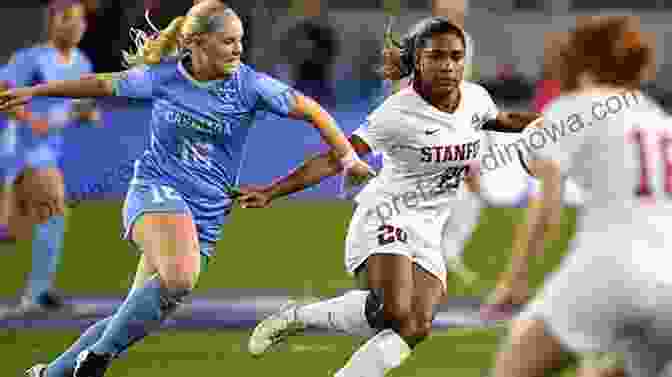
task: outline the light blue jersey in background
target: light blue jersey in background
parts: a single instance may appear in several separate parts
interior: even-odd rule
[[[5,81],[16,87],[25,87],[55,80],[79,80],[84,74],[92,73],[92,64],[82,51],[76,48],[72,50],[70,62],[64,63],[57,50],[45,44],[29,48],[18,50],[7,65],[3,66],[0,70],[0,81]],[[47,135],[36,135],[24,122],[16,122],[16,127],[10,127],[9,132],[16,132],[16,138],[8,137],[3,138],[3,143],[10,143],[13,139],[18,142],[14,149],[19,154],[18,165],[14,167],[18,172],[26,165],[37,168],[52,167],[58,166],[62,154],[63,138],[61,130],[57,127],[52,127]],[[65,119],[70,110],[73,100],[61,98],[41,98],[32,99],[28,109],[38,118],[43,119]],[[70,127],[72,121],[61,125]]]

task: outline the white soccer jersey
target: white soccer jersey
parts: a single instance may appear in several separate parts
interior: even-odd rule
[[[670,250],[672,235],[668,230],[672,214],[672,180],[669,147],[672,140],[672,120],[658,106],[638,92],[603,93],[558,97],[545,111],[546,124],[543,130],[530,130],[526,137],[536,145],[531,158],[553,160],[559,163],[564,177],[572,178],[590,193],[585,199],[576,236],[571,251],[560,266],[547,280],[543,289],[521,315],[521,319],[540,318],[571,349],[578,352],[624,352],[630,375],[658,375],[658,366],[652,360],[658,355],[669,361],[669,345],[672,340],[670,321],[672,279]]]
[[[428,103],[413,88],[407,88],[390,97],[369,116],[367,120],[355,133],[369,145],[373,152],[383,154],[383,166],[379,174],[355,197],[359,204],[372,208],[383,202],[412,204],[414,208],[433,207],[446,204],[463,197],[465,188],[462,180],[470,164],[476,163],[479,159],[483,135],[482,126],[488,120],[496,118],[498,111],[492,99],[485,89],[475,83],[463,82],[461,103],[453,114],[440,111]]]
[[[660,216],[665,219],[672,214],[672,163],[669,148],[672,143],[672,125],[668,116],[649,99],[639,92],[570,96],[562,97],[550,104],[544,114],[546,120],[543,129],[530,130],[525,135],[532,148],[532,157],[557,160],[565,177],[571,177],[580,186],[592,194],[586,200],[583,226],[590,230],[593,224],[599,228],[605,223],[626,224],[647,223]]]

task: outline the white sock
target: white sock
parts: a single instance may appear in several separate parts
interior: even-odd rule
[[[311,304],[302,307],[297,310],[297,318],[308,326],[323,329],[331,329],[347,333],[354,336],[360,336],[368,338],[376,334],[376,330],[370,327],[365,314],[365,306],[367,298],[369,294],[369,290],[352,290],[341,296]]]
[[[412,351],[406,342],[397,333],[390,329],[387,329],[382,331],[368,341],[353,354],[347,364],[334,375],[336,377],[383,377],[390,370],[399,367],[410,355]]]

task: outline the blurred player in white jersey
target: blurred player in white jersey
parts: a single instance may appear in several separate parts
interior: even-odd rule
[[[528,248],[530,220],[538,215],[541,193],[540,181],[530,175],[524,159],[524,149],[520,149],[522,136],[498,133],[485,136],[490,141],[487,153],[506,156],[500,161],[501,167],[477,175],[471,190],[474,194],[472,216],[466,223],[470,225],[465,229],[464,242],[470,238],[479,222],[478,218],[483,207],[526,208],[525,217],[513,225],[513,237],[512,254],[508,267],[501,275],[494,291],[489,296],[481,308],[481,317],[485,320],[501,320],[510,319],[529,299],[528,267],[532,258],[542,257],[542,255],[530,255]],[[568,180],[564,187],[562,199],[563,208],[578,208],[582,205],[584,193],[575,182]]]
[[[526,140],[522,139],[520,135],[500,133],[488,133],[489,143],[492,149],[488,151],[490,160],[497,169],[485,172],[477,189],[480,197],[485,199],[481,204],[493,204],[497,206],[527,207],[524,219],[514,224],[514,241],[511,258],[508,268],[501,276],[495,289],[481,308],[482,319],[491,320],[509,319],[529,298],[528,267],[531,259],[542,255],[530,255],[528,248],[530,225],[539,212],[541,187],[538,179],[532,177],[525,162],[525,155],[529,153]],[[549,33],[545,37],[545,44],[542,77],[537,86],[532,104],[532,111],[542,112],[549,102],[560,95],[559,69],[557,56],[566,42],[567,33]],[[575,182],[568,180],[563,189],[563,207],[576,208],[582,206],[584,194]],[[486,162],[488,156],[483,156],[482,161]],[[495,160],[500,156],[500,161]]]
[[[538,148],[534,149],[528,164],[532,172],[543,180],[542,208],[539,215],[531,225],[530,250],[534,252],[543,249],[544,233],[558,225],[562,180],[571,178],[588,191],[571,254],[548,280],[540,293],[512,325],[510,335],[496,359],[494,377],[524,377],[541,376],[562,365],[568,351],[582,356],[581,375],[601,375],[658,376],[672,356],[672,280],[669,251],[672,241],[669,224],[672,219],[672,178],[669,146],[672,141],[671,118],[637,89],[653,61],[651,45],[643,40],[635,19],[628,17],[597,18],[578,26],[572,33],[562,58],[566,73],[562,80],[563,95],[552,102],[544,113],[544,129],[529,133],[526,137],[537,139]],[[551,134],[558,136],[551,142]]]
[[[346,270],[357,278],[360,288],[335,298],[303,306],[292,305],[261,322],[250,337],[249,352],[258,356],[297,331],[309,327],[338,330],[351,334],[370,338],[335,375],[340,377],[353,376],[381,376],[402,364],[416,346],[429,335],[437,304],[444,300],[447,290],[448,266],[461,251],[460,241],[450,228],[463,222],[462,214],[471,215],[463,182],[470,166],[479,160],[484,130],[522,130],[540,115],[535,113],[500,113],[487,91],[479,85],[463,80],[466,51],[464,31],[445,17],[432,17],[419,22],[403,40],[399,49],[386,49],[385,78],[396,80],[412,75],[411,85],[386,100],[351,137],[351,142],[360,156],[381,152],[384,165],[378,176],[365,187],[356,198],[358,205],[351,221],[346,240]],[[337,174],[340,169],[329,154],[323,154],[310,160],[289,175],[260,192],[249,193],[239,198],[242,206],[263,207],[272,199],[292,193],[318,183],[323,178]]]

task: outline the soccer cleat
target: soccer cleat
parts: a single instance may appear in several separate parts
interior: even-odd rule
[[[90,351],[82,351],[77,358],[73,373],[73,377],[103,377],[109,366],[113,358],[113,356],[109,354],[97,354]]]
[[[297,315],[297,309],[302,305],[292,300],[286,304],[276,313],[271,315],[259,323],[255,328],[249,340],[248,347],[249,352],[255,357],[259,357],[274,346],[284,342],[291,336],[302,333],[306,328],[305,324],[298,320]]]
[[[37,364],[25,371],[25,376],[28,377],[46,377],[47,364]]]

